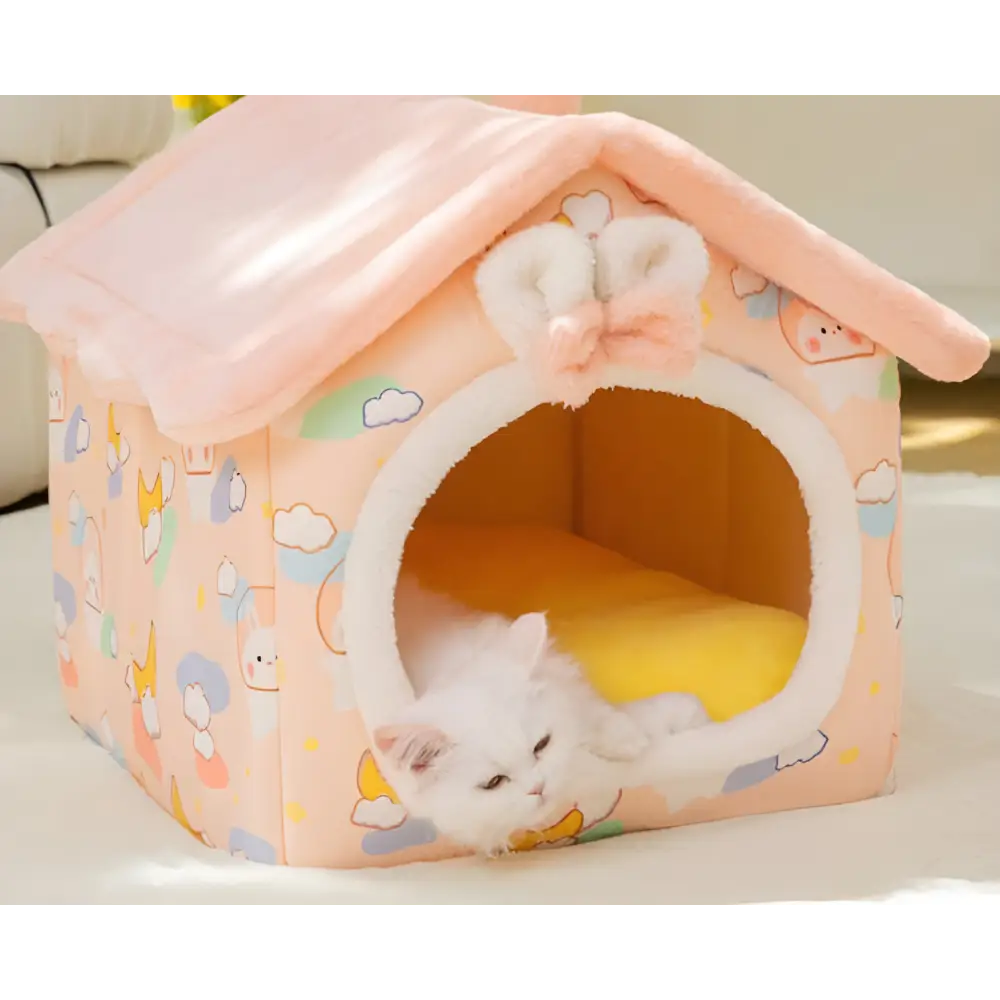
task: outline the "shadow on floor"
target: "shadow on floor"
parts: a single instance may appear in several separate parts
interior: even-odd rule
[[[5,507],[0,507],[0,516],[30,509],[48,504],[48,494],[47,489],[33,494]]]

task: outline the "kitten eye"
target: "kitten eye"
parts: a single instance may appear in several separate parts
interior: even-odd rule
[[[500,774],[496,775],[488,781],[479,786],[484,790],[494,790],[509,781],[509,778],[505,775]]]
[[[551,741],[551,734],[547,734],[533,747],[533,752],[536,757],[540,755],[547,747]]]
[[[260,655],[256,656],[257,662],[262,662],[262,656]]]

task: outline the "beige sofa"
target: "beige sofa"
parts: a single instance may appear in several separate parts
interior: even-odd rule
[[[0,96],[0,265],[51,225],[59,222],[115,184],[138,162],[158,151],[168,142],[175,119],[169,96]],[[37,337],[25,328],[0,322],[0,509],[46,487],[47,477],[47,365],[44,351]]]

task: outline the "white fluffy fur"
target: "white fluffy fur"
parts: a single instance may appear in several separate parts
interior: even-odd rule
[[[645,281],[652,283],[657,290],[669,295],[698,296],[709,275],[709,258],[703,239],[694,228],[675,219],[661,216],[618,218],[609,223],[596,242],[596,287],[598,298],[605,300],[622,295]]]
[[[588,240],[570,227],[555,222],[530,228],[505,239],[491,251],[476,271],[477,291],[486,315],[520,359],[528,356],[537,337],[546,331],[549,320],[554,316],[570,313],[581,304],[595,297],[594,252]]]
[[[685,695],[666,695],[618,708],[603,700],[583,677],[576,661],[552,647],[544,613],[530,613],[514,620],[470,610],[448,598],[425,590],[409,577],[401,579],[396,596],[396,624],[400,652],[417,697],[392,723],[374,730],[375,745],[382,753],[390,780],[410,810],[433,821],[437,828],[457,842],[487,854],[505,851],[515,830],[539,830],[562,817],[578,801],[594,798],[613,799],[622,782],[622,766],[643,756],[661,736],[707,721],[699,700]]]

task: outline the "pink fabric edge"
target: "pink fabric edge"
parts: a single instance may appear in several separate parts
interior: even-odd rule
[[[493,106],[536,114],[559,115],[566,115],[579,114],[582,106],[582,96],[556,95],[532,96],[524,95],[520,96],[495,96],[490,98]]]

